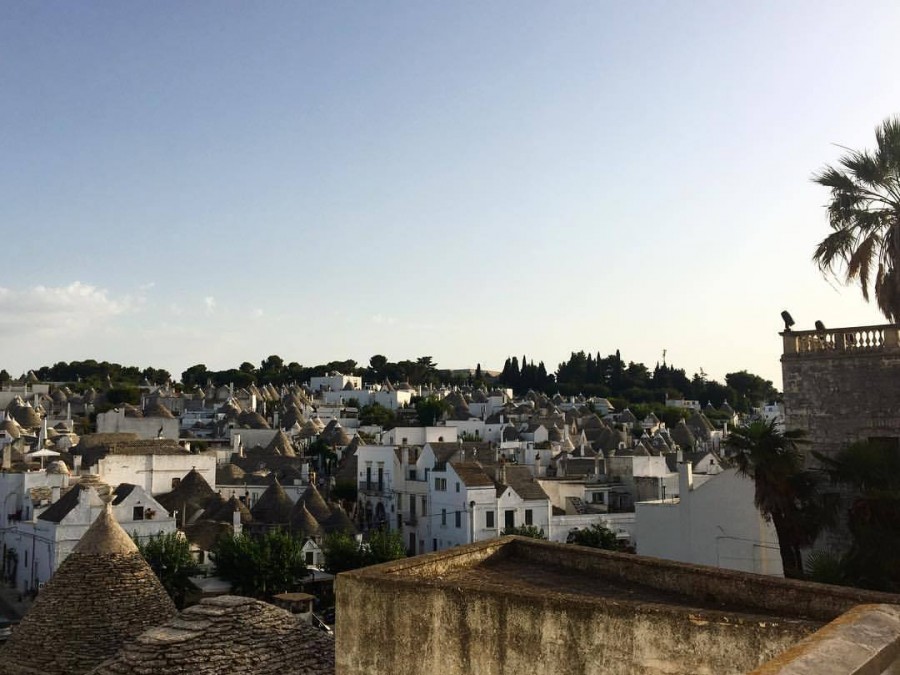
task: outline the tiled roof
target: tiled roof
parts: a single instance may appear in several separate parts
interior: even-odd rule
[[[451,465],[465,486],[470,488],[487,487],[491,487],[495,485],[494,481],[485,471],[482,465],[474,462],[450,462]]]
[[[79,501],[80,494],[89,488],[76,484],[62,495],[59,499],[38,516],[40,520],[59,523],[76,507]]]

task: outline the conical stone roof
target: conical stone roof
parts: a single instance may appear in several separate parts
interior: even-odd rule
[[[175,489],[168,493],[163,494],[156,497],[157,501],[170,513],[174,511],[179,511],[179,523],[182,519],[181,515],[186,516],[185,520],[189,521],[196,512],[205,508],[218,496],[200,473],[193,468],[179,483]],[[181,514],[181,510],[186,510],[186,514]]]
[[[239,596],[221,596],[204,600],[199,604],[188,608],[164,624],[149,630],[127,643],[115,657],[104,663],[93,672],[97,675],[133,675],[137,673],[152,673],[156,675],[243,675],[278,675],[292,673],[303,673],[309,675],[332,675],[335,671],[334,638],[314,628],[289,612],[261,601]]]
[[[300,500],[306,507],[319,524],[324,524],[332,515],[331,510],[315,486],[311,483],[303,494]]]
[[[269,524],[289,524],[294,503],[286,493],[277,478],[263,493],[251,510],[252,517],[258,521]]]
[[[323,533],[322,528],[307,508],[305,503],[299,499],[292,510],[290,523],[292,533],[296,535],[301,535],[305,537],[320,537]]]
[[[240,511],[240,521],[243,525],[247,525],[251,523],[253,519],[250,511],[245,504],[233,496],[223,504],[214,512],[208,517],[212,520],[229,524],[233,523],[233,515],[235,511]]]
[[[288,436],[280,428],[274,436],[266,448],[266,452],[273,454],[289,457],[295,457],[296,453]]]
[[[343,509],[339,505],[335,504],[331,508],[332,513],[331,517],[326,520],[322,525],[323,530],[329,534],[336,532],[344,532],[354,536],[357,532],[355,525]]]
[[[49,581],[0,653],[0,671],[12,675],[56,675],[85,673],[116,653],[124,643],[149,628],[165,621],[176,613],[174,605],[128,535],[115,520],[110,509],[105,508]]]

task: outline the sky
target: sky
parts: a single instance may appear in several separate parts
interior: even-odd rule
[[[524,354],[552,370],[573,351],[614,353],[652,367],[666,350],[668,364],[718,378],[743,368],[780,384],[781,310],[789,309],[800,329],[885,323],[855,288],[824,277],[810,261],[815,245],[827,234],[826,191],[810,177],[849,148],[872,147],[877,124],[899,112],[900,3],[894,2],[390,2],[8,2],[0,6],[0,365],[14,376],[43,365],[91,358],[181,372],[194,363],[221,370],[274,355],[306,365],[385,354],[391,361],[430,355],[440,368],[501,368],[506,356]]]

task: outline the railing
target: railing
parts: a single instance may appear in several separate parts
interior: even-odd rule
[[[900,325],[894,324],[806,331],[787,331],[782,333],[785,355],[834,354],[847,354],[874,353],[886,351],[894,351],[900,349]]]

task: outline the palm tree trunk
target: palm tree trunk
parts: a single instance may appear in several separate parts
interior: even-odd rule
[[[773,513],[772,518],[774,527],[778,536],[780,552],[783,568],[785,578],[802,579],[804,576],[801,551],[799,546],[791,535],[791,530],[783,514]]]

